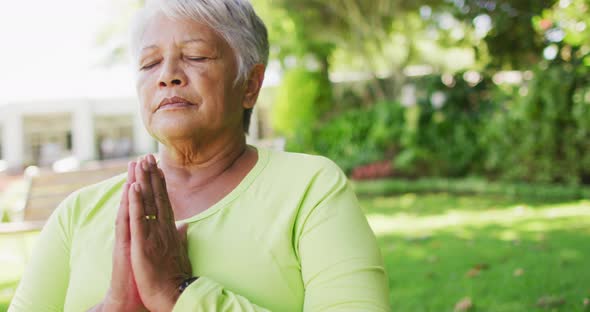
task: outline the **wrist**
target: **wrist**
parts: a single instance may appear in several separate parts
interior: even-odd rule
[[[186,277],[179,282],[175,283],[174,287],[171,292],[170,290],[170,295],[166,296],[167,301],[165,305],[169,308],[165,311],[172,311],[173,308],[181,295],[185,290],[188,286],[198,279],[198,277],[194,277],[190,276]]]
[[[108,312],[106,311],[112,312],[127,311],[127,307],[125,306],[125,302],[121,302],[114,299],[111,295],[110,289],[106,296],[101,303],[97,308],[96,312]]]
[[[178,289],[178,293],[181,294],[187,288],[194,282],[199,278],[194,276],[193,277],[189,277],[185,279],[179,284]]]

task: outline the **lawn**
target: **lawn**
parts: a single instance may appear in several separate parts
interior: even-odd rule
[[[590,201],[551,202],[529,201],[503,197],[452,195],[444,193],[428,194],[410,194],[401,195],[361,197],[361,204],[379,240],[390,282],[392,307],[393,311],[452,311],[458,302],[468,298],[471,303],[471,311],[590,311],[587,301],[590,295]]]
[[[590,201],[554,201],[526,200],[486,195],[453,195],[445,193],[415,194],[408,193],[403,195],[379,196],[361,196],[360,201],[379,240],[390,282],[392,306],[393,311],[452,311],[459,301],[470,298],[472,308],[465,311],[590,311],[588,304],[584,305],[584,300],[590,296]],[[0,236],[0,311],[5,311],[23,268],[22,262],[28,255],[36,234],[24,236]]]

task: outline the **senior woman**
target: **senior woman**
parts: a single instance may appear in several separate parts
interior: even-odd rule
[[[149,155],[129,164],[128,172],[73,193],[57,207],[41,233],[30,263],[8,311],[366,311],[389,311],[387,279],[375,238],[343,173],[334,163],[322,157],[273,151],[246,145],[245,132],[263,80],[269,50],[266,28],[247,0],[162,0],[150,2],[140,11],[132,46],[137,62],[137,89],[143,122],[148,132],[163,145],[157,158]]]

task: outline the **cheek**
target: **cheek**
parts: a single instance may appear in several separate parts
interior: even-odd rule
[[[142,119],[145,125],[148,126],[149,124],[151,110],[150,109],[150,104],[153,99],[153,94],[154,88],[149,88],[149,77],[146,75],[142,75],[138,77],[136,84],[136,92],[138,97],[139,105],[139,112]]]
[[[226,88],[223,75],[211,70],[199,69],[200,70],[195,70],[189,79],[191,79],[190,85],[194,86],[197,92],[203,99],[203,100],[216,106],[222,104],[225,100],[227,94],[227,88]]]

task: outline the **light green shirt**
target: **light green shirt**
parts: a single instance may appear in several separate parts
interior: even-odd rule
[[[323,157],[272,151],[258,147],[258,160],[254,168],[233,191],[207,210],[187,219],[178,221],[188,223],[188,251],[194,275],[201,277],[184,291],[175,306],[175,311],[390,311],[387,280],[377,243],[345,175],[334,163]],[[110,285],[115,221],[126,173],[73,193],[59,205],[40,234],[32,257],[8,311],[85,311],[102,301]]]

